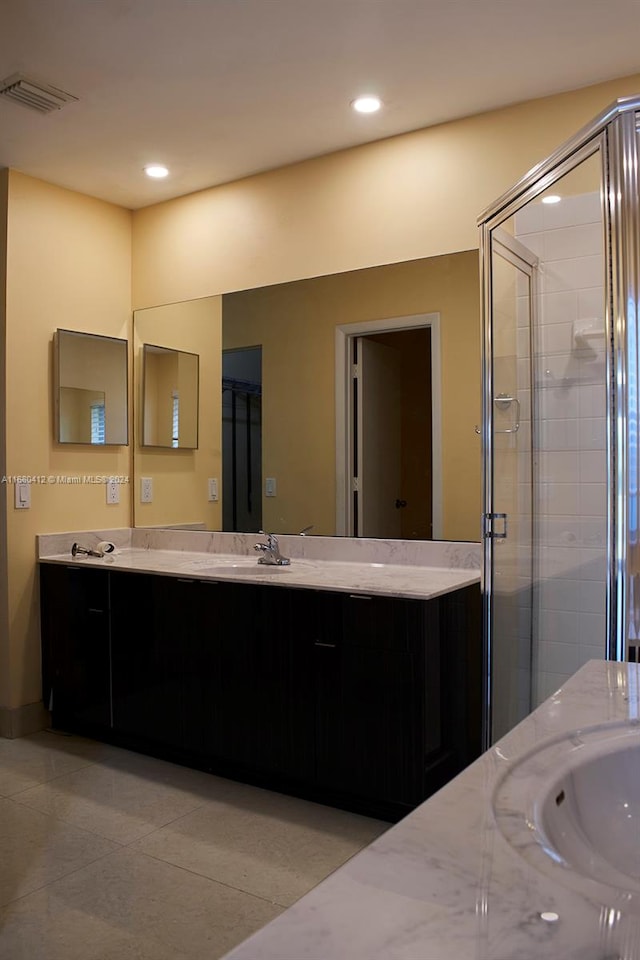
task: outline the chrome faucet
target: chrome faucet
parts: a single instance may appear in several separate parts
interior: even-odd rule
[[[269,534],[264,531],[258,531],[267,538],[266,542],[259,542],[254,545],[254,549],[263,554],[258,560],[258,564],[284,566],[290,564],[290,559],[285,557],[280,554],[278,539],[274,534]]]

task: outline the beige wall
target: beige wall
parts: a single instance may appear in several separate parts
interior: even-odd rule
[[[276,476],[278,497],[263,499],[263,528],[292,532],[314,523],[314,534],[335,533],[335,329],[336,325],[439,311],[441,317],[443,530],[445,539],[477,540],[479,536],[480,498],[480,442],[473,430],[480,417],[480,352],[478,252],[471,252],[339,274],[223,296],[223,345],[225,349],[262,344],[263,414],[263,476]]]
[[[52,337],[57,327],[130,339],[131,322],[131,212],[10,171],[8,194],[7,312],[6,348],[8,357],[6,399],[6,474],[39,476],[130,475],[130,454],[127,446],[101,448],[61,444],[54,442],[52,382]],[[40,700],[40,654],[36,570],[34,561],[35,537],[40,533],[88,528],[129,526],[131,513],[129,485],[122,484],[120,504],[107,506],[104,484],[32,484],[30,510],[14,510],[12,486],[7,486],[8,582],[9,629],[0,646],[10,659],[9,686],[2,703],[10,708]]]
[[[185,523],[203,523],[209,529],[222,529],[222,501],[208,503],[208,477],[217,477],[221,491],[222,464],[221,443],[221,297],[210,297],[185,303],[178,303],[136,312],[134,323],[134,341],[136,380],[136,405],[141,397],[142,383],[142,344],[148,343],[199,355],[199,409],[198,450],[147,448],[141,446],[141,415],[136,414],[134,516],[136,525],[149,526]],[[149,504],[140,503],[140,477],[153,478],[154,500]]]
[[[134,213],[134,305],[141,307],[428,256],[475,248],[478,243],[476,219],[485,207],[618,96],[640,94],[640,74],[630,77],[456,121],[301,163],[139,210]]]

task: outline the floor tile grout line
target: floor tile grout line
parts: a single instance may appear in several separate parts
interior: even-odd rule
[[[19,795],[14,797],[0,798],[13,801],[21,807],[76,829],[103,840],[114,843],[124,849],[141,840],[146,839],[153,834],[202,809],[206,806],[206,801],[194,808],[173,818],[165,823],[155,825],[147,832],[126,841],[118,840],[79,824],[58,814],[45,811],[31,805],[24,800],[18,799]]]
[[[101,840],[116,844],[119,848],[123,848],[129,845],[83,826],[77,824],[56,814],[40,810],[22,801],[10,797],[4,799],[17,803],[20,807],[64,825]]]
[[[141,850],[135,850],[133,852],[152,860],[183,871],[189,874],[236,891],[276,907],[281,907],[284,911],[289,906],[281,904],[278,900],[272,900],[219,879],[211,877],[207,875],[179,864],[177,864]]]
[[[55,884],[92,865],[104,859],[120,852],[122,848],[108,851],[64,873],[29,891],[4,903],[0,904],[0,913],[4,910],[24,899]]]
[[[38,780],[29,786],[20,790],[15,793],[4,796],[0,795],[0,799],[12,799],[20,794],[44,785],[52,783],[61,778],[72,775],[91,766],[95,766],[99,765],[101,761],[90,761],[75,769],[43,780]]]

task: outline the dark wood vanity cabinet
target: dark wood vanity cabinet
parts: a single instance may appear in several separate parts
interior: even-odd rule
[[[215,772],[395,820],[440,787],[480,752],[480,647],[479,587],[471,587],[429,602],[310,590],[41,564],[43,670],[45,703],[52,696],[53,724]]]
[[[101,570],[51,565],[41,579],[41,619],[44,705],[51,708],[56,726],[72,729],[79,726],[91,736],[109,728],[111,722],[109,588],[109,574]]]

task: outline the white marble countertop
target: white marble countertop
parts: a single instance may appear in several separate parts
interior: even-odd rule
[[[118,547],[114,553],[100,558],[81,556],[72,558],[69,552],[40,557],[40,562],[64,564],[132,572],[141,572],[204,580],[225,580],[241,582],[418,599],[430,599],[479,582],[481,573],[476,569],[454,568],[373,562],[343,562],[332,560],[293,558],[289,566],[275,567],[257,564],[257,557],[234,554],[210,553],[183,550]]]
[[[640,739],[638,691],[640,676],[638,665],[590,661],[560,690],[459,776],[268,925],[227,955],[228,960],[544,960],[638,960],[640,956],[640,909],[620,901],[616,910],[534,869],[506,840],[496,825],[491,802],[496,782],[524,756],[544,741],[601,724],[618,722]],[[543,920],[542,913],[558,914],[554,923]]]

